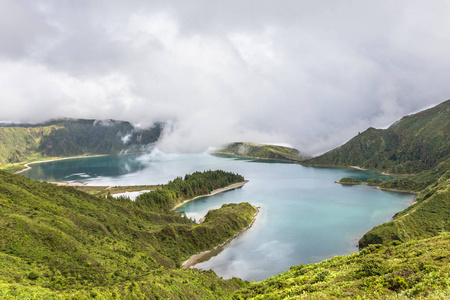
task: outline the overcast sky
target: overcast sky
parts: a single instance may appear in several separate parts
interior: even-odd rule
[[[369,127],[383,128],[405,115],[450,99],[450,1],[381,1],[338,1],[194,0],[189,1],[115,0],[0,0],[0,120],[36,122],[61,117],[127,120],[145,126],[155,121],[169,122],[170,128],[160,146],[166,152],[203,151],[209,146],[235,141],[286,143],[311,154],[316,154],[337,146]]]

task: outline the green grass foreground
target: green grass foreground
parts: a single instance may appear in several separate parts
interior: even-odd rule
[[[154,212],[146,205],[139,205],[123,198],[95,197],[67,186],[57,186],[28,179],[24,177],[0,171],[0,299],[154,299],[206,299],[229,298],[231,293],[245,284],[241,279],[222,280],[213,273],[194,270],[180,270],[181,263],[192,255],[213,248],[231,238],[239,231],[251,224],[256,209],[247,203],[225,205],[220,209],[209,212],[204,223],[199,224],[175,212]]]

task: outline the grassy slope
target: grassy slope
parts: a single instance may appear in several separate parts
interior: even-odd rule
[[[68,298],[75,294],[82,298],[90,298],[94,293],[110,298],[114,295],[121,299],[141,297],[151,299],[157,296],[175,299],[212,299],[224,297],[243,284],[241,280],[222,281],[211,272],[202,272],[194,270],[180,271],[177,267],[191,255],[211,248],[231,237],[238,231],[250,224],[255,210],[251,205],[244,203],[227,206],[215,212],[214,216],[201,225],[174,213],[155,213],[130,201],[94,197],[69,187],[60,187],[0,171],[0,276],[0,297],[7,298],[7,294],[21,298],[40,295]]]
[[[261,282],[253,283],[248,287],[237,292],[232,299],[412,299],[449,299],[450,293],[450,234],[444,234],[434,238],[387,246],[373,245],[349,256],[336,257],[316,264],[293,266],[290,270]]]
[[[403,118],[385,130],[379,130],[371,128],[356,136],[345,144],[320,156],[303,163],[310,165],[343,166],[359,166],[365,168],[379,170],[390,173],[403,174],[416,173],[433,168],[446,159],[450,153],[450,99],[432,108]]]
[[[213,154],[220,155],[230,155],[235,157],[259,159],[281,161],[298,162],[310,157],[306,155],[301,153],[296,149],[287,147],[272,145],[249,143],[238,142],[227,145],[217,151]]]
[[[379,243],[387,243],[393,240],[406,241],[413,239],[424,238],[434,236],[444,231],[450,231],[450,160],[443,162],[433,169],[408,178],[402,178],[382,185],[388,188],[407,189],[425,186],[417,196],[415,204],[400,212],[395,215],[392,221],[377,226],[363,236],[359,242],[360,248],[365,247],[370,244]]]
[[[31,127],[27,128],[21,127],[0,127],[0,163],[1,165],[23,161],[33,159],[39,155],[39,151],[38,149],[43,136],[50,134],[51,130],[59,128],[53,125],[52,126],[40,127]]]

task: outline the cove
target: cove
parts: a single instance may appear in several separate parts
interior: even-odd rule
[[[190,154],[168,155],[155,150],[152,154],[144,155],[83,158],[71,160],[50,162],[32,165],[32,169],[21,174],[38,180],[80,182],[92,185],[116,185],[161,184],[180,176],[197,171],[222,169],[243,175],[249,182],[242,188],[226,192],[212,197],[202,198],[188,203],[177,210],[191,218],[198,219],[205,215],[208,210],[218,208],[225,203],[249,202],[253,205],[262,207],[256,221],[251,229],[245,232],[209,260],[195,265],[196,268],[213,270],[223,278],[238,277],[247,280],[259,281],[280,273],[295,265],[318,262],[337,255],[349,254],[357,251],[357,241],[366,232],[375,226],[390,220],[395,213],[405,208],[412,203],[414,196],[410,194],[382,191],[366,185],[347,186],[333,183],[343,177],[352,177],[359,180],[365,180],[369,178],[383,178],[378,173],[342,168],[320,168],[306,167],[294,164],[256,162],[229,158],[220,158],[204,154]]]

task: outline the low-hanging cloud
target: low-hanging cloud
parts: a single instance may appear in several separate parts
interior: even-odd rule
[[[319,153],[336,146],[368,127],[385,127],[404,115],[414,112],[449,98],[450,90],[447,80],[450,74],[450,60],[445,59],[450,51],[450,3],[443,1],[281,1],[226,1],[218,3],[205,0],[189,1],[62,1],[0,0],[2,7],[0,22],[0,120],[34,122],[63,117],[127,120],[144,126],[156,121],[169,123],[159,147],[170,152],[203,151],[208,147],[234,141],[288,143],[311,154]]]

